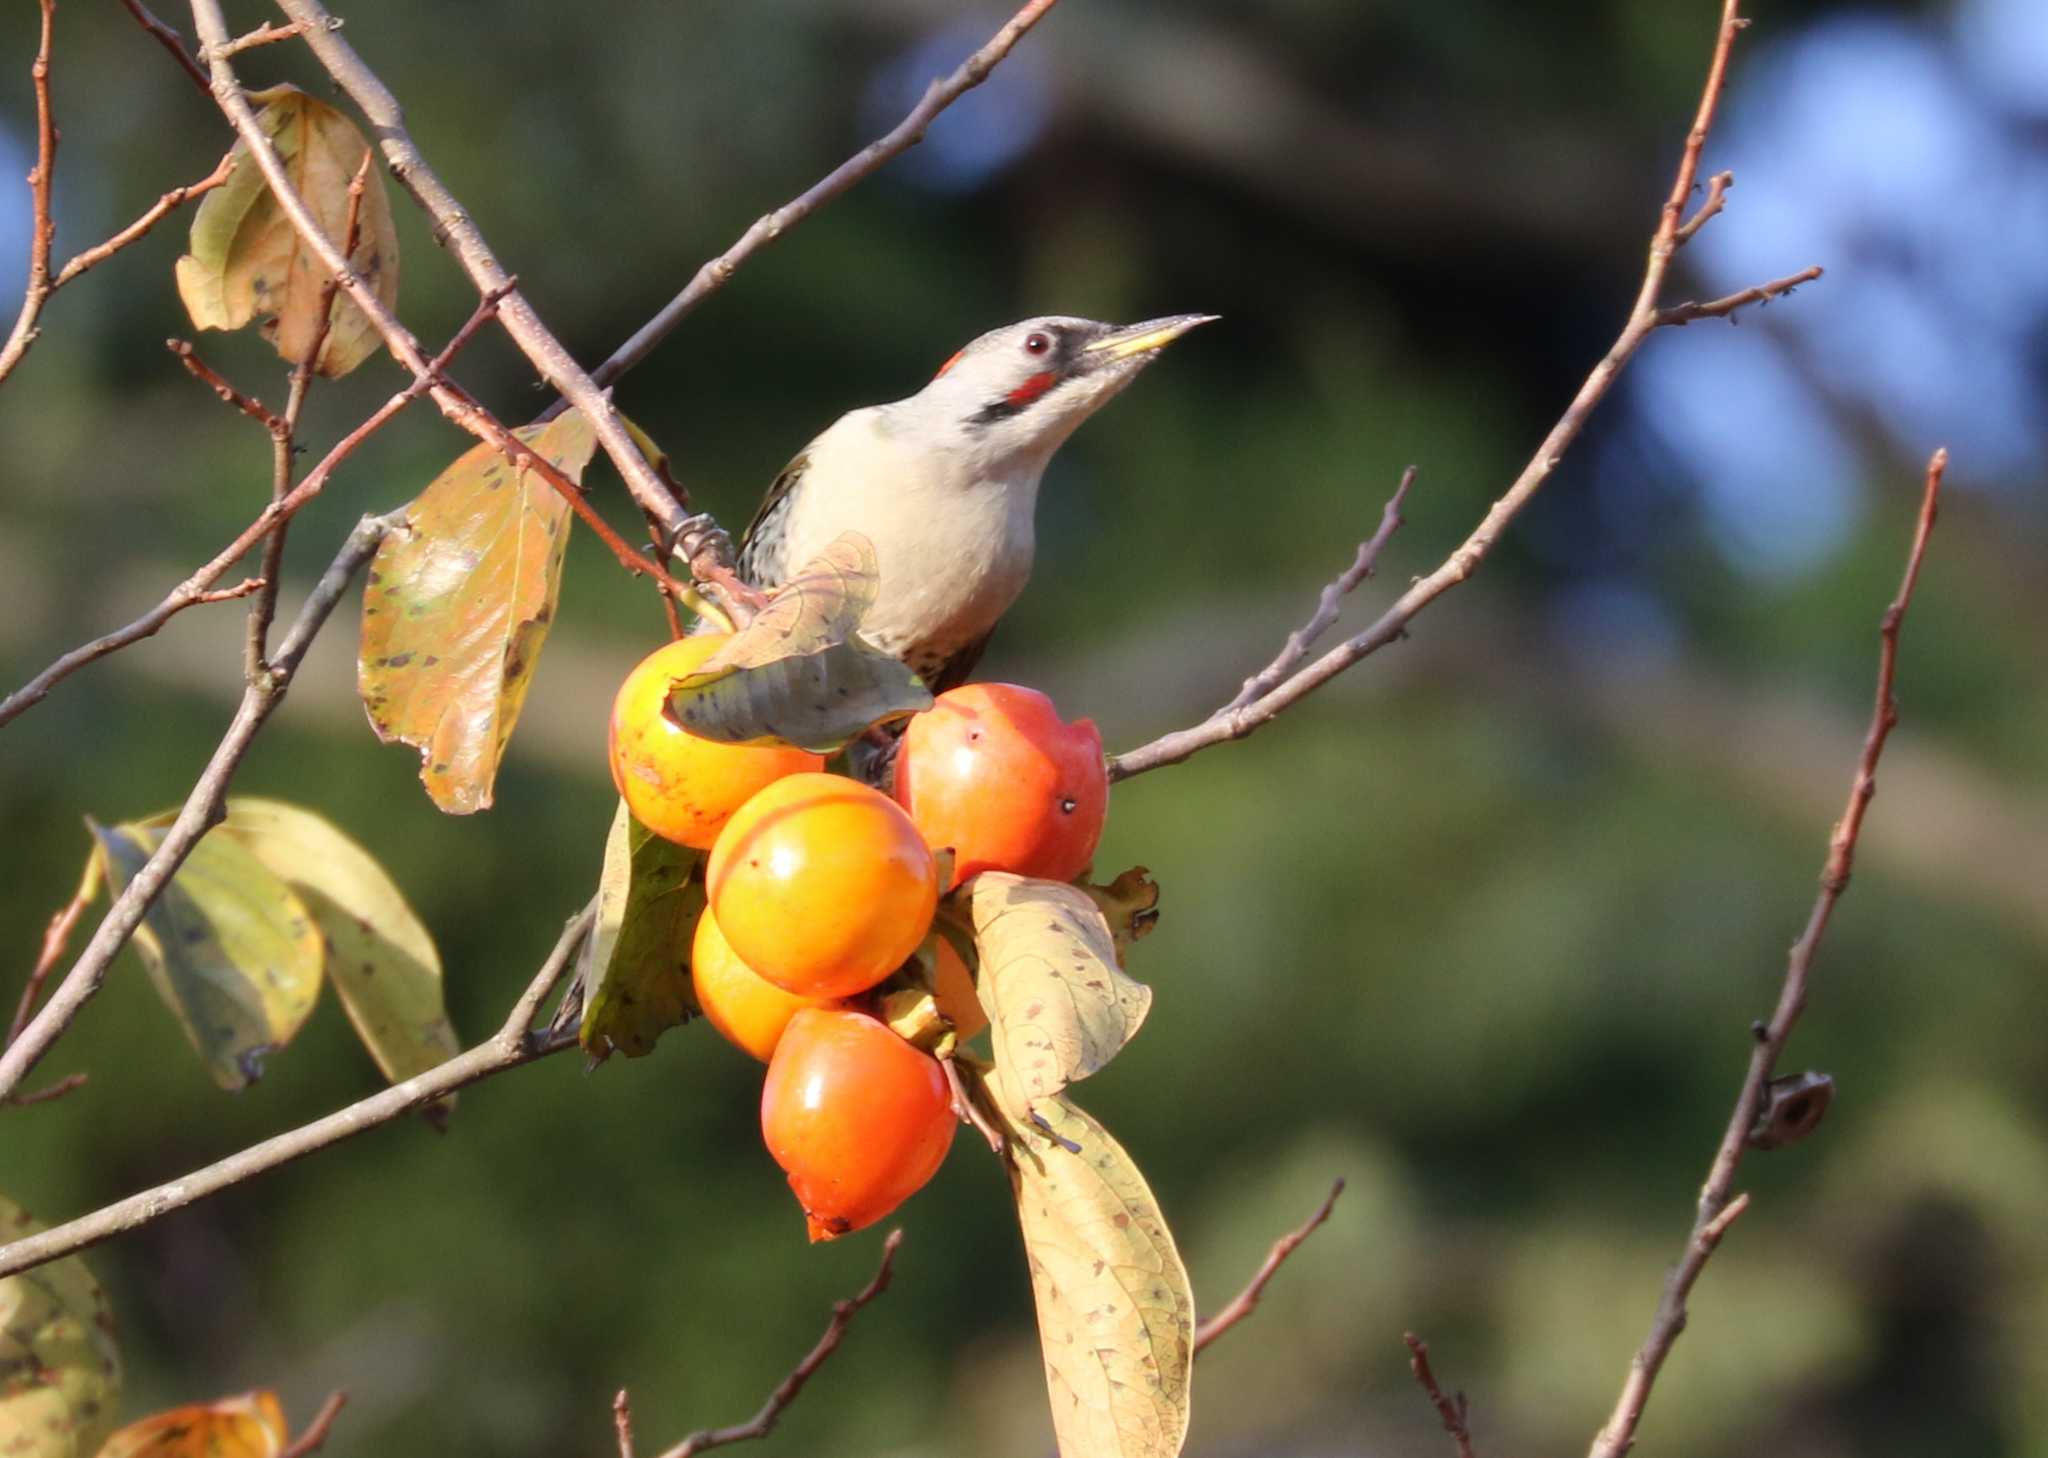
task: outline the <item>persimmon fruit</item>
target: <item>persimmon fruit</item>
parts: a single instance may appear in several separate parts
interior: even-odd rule
[[[909,816],[889,797],[850,778],[822,773],[798,773],[773,781],[733,814],[713,845],[706,869],[710,907],[733,951],[760,976],[794,994],[816,997],[846,997],[864,991],[895,971],[914,952],[929,930],[939,893],[937,863]]]
[[[893,790],[930,846],[955,851],[954,886],[986,869],[1060,881],[1073,880],[1090,865],[1107,815],[1108,781],[1100,734],[1092,720],[1063,721],[1047,695],[1018,685],[989,683],[964,685],[939,696],[932,708],[911,718],[896,761]]]
[[[804,1210],[811,1241],[828,1240],[879,1221],[923,1186],[944,1162],[956,1127],[948,1082],[937,1060],[913,1047],[872,1017],[852,1010],[805,1009],[792,1017],[770,1061],[761,1106],[763,1138]]]
[[[689,847],[708,850],[731,814],[768,784],[792,773],[822,769],[822,757],[794,747],[726,744],[691,734],[662,712],[673,681],[694,671],[726,642],[729,635],[703,635],[674,640],[649,655],[627,676],[616,697],[609,723],[608,740],[613,780],[633,815],[652,832]]]
[[[710,1024],[731,1043],[765,1064],[769,1061],[789,1021],[801,1010],[817,1007],[835,1008],[842,1005],[838,999],[793,994],[761,977],[734,953],[707,905],[698,921],[692,944],[691,975],[697,1002]]]

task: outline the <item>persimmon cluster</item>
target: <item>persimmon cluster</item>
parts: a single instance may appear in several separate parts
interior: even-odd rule
[[[1107,765],[1092,721],[1064,722],[1044,693],[1011,684],[971,684],[948,692],[907,724],[888,793],[828,768],[821,756],[783,745],[725,744],[689,733],[663,710],[671,688],[727,641],[711,635],[676,640],[647,657],[621,686],[609,725],[612,775],[629,810],[651,832],[707,853],[707,905],[696,926],[690,960],[696,1003],[721,1035],[768,1066],[761,1108],[763,1137],[803,1207],[812,1240],[826,1240],[882,1219],[930,1179],[947,1156],[960,1113],[939,1057],[988,1026],[968,962],[934,923],[942,897],[986,869],[1067,882],[1088,869],[1107,813]],[[889,1012],[922,991],[936,1017],[890,1021]]]

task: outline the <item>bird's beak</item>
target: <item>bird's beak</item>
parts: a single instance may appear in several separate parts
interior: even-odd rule
[[[1115,329],[1088,343],[1081,351],[1083,359],[1090,365],[1114,362],[1156,352],[1196,327],[1215,320],[1221,316],[1199,314],[1186,314],[1155,319]]]

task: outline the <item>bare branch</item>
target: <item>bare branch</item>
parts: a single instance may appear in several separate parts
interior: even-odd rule
[[[42,986],[67,946],[72,932],[87,905],[97,896],[102,880],[102,864],[97,855],[89,855],[78,886],[69,902],[52,916],[46,928],[37,959],[0,1046],[10,1045],[18,1038],[29,1019]]]
[[[1306,657],[1311,646],[1338,620],[1344,598],[1373,573],[1378,557],[1395,531],[1404,523],[1400,511],[1418,470],[1412,465],[1405,470],[1395,492],[1383,509],[1380,526],[1372,537],[1358,546],[1352,565],[1322,589],[1316,609],[1309,620],[1291,634],[1274,660],[1248,680],[1225,708],[1226,713],[1263,696],[1284,680]]]
[[[1197,725],[1173,732],[1111,760],[1111,779],[1124,779],[1184,760],[1205,748],[1250,735],[1345,670],[1405,635],[1408,622],[1437,598],[1469,578],[1485,560],[1504,531],[1553,474],[1624,367],[1654,330],[1771,297],[1820,274],[1817,268],[1712,303],[1661,310],[1656,306],[1684,231],[1683,210],[1695,186],[1701,154],[1712,125],[1734,37],[1747,23],[1738,13],[1739,0],[1726,0],[1700,104],[1649,250],[1644,276],[1633,308],[1619,336],[1591,373],[1517,478],[1462,543],[1432,573],[1418,579],[1369,627],[1255,697],[1235,699]],[[1710,184],[1709,202],[1720,201]]]
[[[614,1422],[619,1448],[619,1458],[635,1458],[635,1442],[628,1390],[622,1388],[616,1394],[613,1403]]]
[[[307,27],[305,23],[296,21],[280,27],[267,21],[252,30],[221,45],[207,48],[205,55],[207,60],[224,59],[248,50],[290,39],[304,33]],[[338,20],[330,24],[339,25]]]
[[[794,1402],[807,1382],[838,1347],[855,1313],[886,1291],[903,1232],[892,1230],[883,1243],[879,1269],[867,1285],[851,1298],[837,1302],[825,1331],[814,1347],[778,1385],[755,1416],[742,1424],[695,1432],[660,1454],[658,1458],[693,1458],[696,1454],[733,1443],[764,1438],[771,1433],[785,1410]],[[613,1408],[621,1458],[633,1458],[634,1440],[628,1394],[622,1389],[614,1399]]]
[[[56,684],[86,665],[156,633],[172,617],[190,606],[221,599],[208,589],[281,521],[288,519],[321,492],[334,472],[366,441],[425,391],[490,317],[496,301],[487,297],[432,363],[432,375],[417,378],[336,443],[318,465],[283,499],[268,506],[238,536],[146,613],[129,624],[66,653],[0,704],[0,727],[43,700]]]
[[[37,162],[27,177],[31,191],[32,217],[28,279],[21,309],[5,343],[0,345],[0,380],[6,379],[39,335],[38,318],[52,290],[49,262],[54,236],[51,197],[58,134],[55,124],[50,81],[55,0],[40,0],[41,21],[39,49],[30,69],[37,110]]]
[[[213,101],[210,84],[205,72],[185,47],[182,36],[177,31],[160,20],[138,0],[122,0],[123,5],[142,27],[173,56],[209,103]]]
[[[1030,0],[949,76],[932,82],[916,106],[889,133],[871,143],[790,202],[756,220],[729,249],[702,265],[683,290],[609,357],[591,376],[600,385],[609,385],[646,357],[687,314],[726,284],[753,255],[923,139],[934,119],[961,96],[983,82],[1019,41],[1052,7],[1057,0]],[[279,0],[291,12],[297,4]]]
[[[1703,303],[1688,302],[1659,310],[1654,319],[1659,327],[1679,327],[1702,318],[1732,318],[1736,310],[1748,305],[1768,303],[1773,298],[1788,295],[1799,286],[1819,279],[1825,271],[1819,266],[1811,266],[1793,275],[1754,286],[1724,297]]]
[[[637,504],[674,532],[682,526],[681,513],[633,442],[607,396],[540,319],[484,239],[476,223],[436,175],[407,130],[398,102],[338,31],[334,17],[316,0],[280,0],[280,7],[303,31],[307,46],[367,117],[396,178],[421,204],[481,294],[496,294],[500,298],[499,320],[545,381],[583,412]],[[349,292],[401,361],[418,374],[427,366],[411,336],[334,251],[288,183],[270,145],[255,127],[253,114],[228,59],[216,53],[228,38],[219,0],[191,0],[195,24],[210,62],[214,95],[251,148],[286,213],[308,245]],[[456,422],[491,440],[475,423],[475,402],[455,402],[436,389],[435,398]]]
[[[1692,218],[1679,227],[1674,235],[1674,243],[1679,246],[1687,244],[1709,220],[1720,212],[1725,205],[1726,192],[1734,183],[1734,173],[1725,170],[1710,178],[1706,198]]]
[[[169,191],[132,223],[102,243],[80,253],[67,262],[52,281],[52,292],[144,237],[166,216],[188,201],[223,184],[233,172],[232,156],[224,155],[213,171],[199,181]]]
[[[266,1140],[187,1175],[109,1205],[88,1215],[0,1247],[0,1276],[10,1275],[96,1245],[231,1187],[398,1118],[455,1091],[510,1069],[574,1046],[574,1040],[549,1038],[530,1028],[531,1011],[561,982],[593,919],[588,909],[573,917],[500,1030],[491,1039],[427,1071],[304,1126]]]
[[[283,421],[259,399],[238,389],[200,358],[194,344],[183,339],[172,338],[165,340],[165,346],[192,376],[210,389],[222,402],[231,406],[263,426],[267,432],[276,435],[283,430]]]
[[[1590,1447],[1590,1458],[1619,1458],[1628,1451],[1657,1376],[1687,1321],[1687,1298],[1724,1233],[1747,1206],[1747,1196],[1733,1196],[1733,1183],[1778,1060],[1805,1007],[1813,960],[1836,904],[1848,883],[1864,817],[1875,790],[1876,765],[1899,714],[1894,693],[1900,628],[1913,595],[1936,515],[1948,453],[1938,449],[1929,462],[1916,528],[1898,593],[1881,618],[1879,666],[1874,711],[1855,770],[1845,811],[1832,830],[1817,897],[1803,932],[1791,948],[1773,1017],[1758,1027],[1743,1086],[1698,1198],[1693,1225],[1680,1260],[1669,1276],[1650,1329],[1636,1354],[1614,1410]]]
[[[1340,1178],[1334,1182],[1328,1195],[1315,1212],[1300,1226],[1276,1240],[1261,1265],[1245,1288],[1219,1311],[1198,1325],[1193,1340],[1193,1350],[1197,1356],[1212,1342],[1250,1315],[1256,1308],[1266,1288],[1281,1266],[1330,1216],[1337,1200],[1345,1188],[1345,1181]]]
[[[1445,1430],[1452,1437],[1459,1458],[1475,1458],[1468,1423],[1468,1406],[1462,1391],[1453,1398],[1444,1394],[1430,1365],[1428,1344],[1413,1332],[1406,1332],[1403,1339],[1410,1353],[1410,1370],[1440,1416]]]
[[[303,1458],[323,1447],[336,1418],[348,1399],[346,1390],[336,1390],[330,1394],[312,1420],[296,1439],[279,1454],[277,1458]]]
[[[281,417],[272,424],[272,504],[279,503],[289,494],[296,462],[298,426],[333,323],[338,280],[331,277],[322,285],[317,308],[319,323],[303,354],[290,373],[286,406]],[[264,542],[259,575],[266,585],[252,604],[245,624],[244,678],[251,683],[268,673],[267,655],[290,520],[279,520]],[[343,230],[343,257],[353,257],[360,241],[361,211],[374,154],[367,147],[348,187]],[[280,31],[279,36],[299,33]]]
[[[10,1095],[6,1102],[16,1107],[23,1107],[52,1101],[64,1096],[89,1083],[89,1073],[77,1072],[65,1076],[42,1088],[29,1093]]]
[[[233,720],[163,839],[116,898],[76,962],[45,1006],[0,1054],[0,1100],[10,1095],[98,989],[112,960],[140,923],[143,916],[204,833],[224,818],[227,789],[257,731],[282,700],[302,659],[356,571],[371,557],[389,527],[385,519],[372,516],[362,519],[310,594],[271,667],[272,671],[247,685]]]

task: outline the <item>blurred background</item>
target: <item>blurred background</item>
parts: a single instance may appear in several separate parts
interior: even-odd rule
[[[1164,920],[1132,965],[1159,993],[1145,1035],[1082,1095],[1149,1172],[1211,1310],[1342,1174],[1337,1214],[1199,1369],[1191,1453],[1295,1458],[1447,1449],[1405,1367],[1402,1330],[1424,1333],[1487,1453],[1577,1452],[1604,1418],[1655,1303],[1844,798],[1927,453],[1952,447],[1951,489],[1904,645],[1901,730],[1788,1067],[1832,1072],[1841,1094],[1815,1139],[1745,1166],[1755,1203],[1707,1274],[1642,1434],[1659,1455],[2048,1455],[2048,656],[2048,447],[2048,11],[2035,0],[1757,5],[1705,169],[1736,171],[1728,208],[1683,256],[1672,297],[1707,297],[1820,262],[1825,280],[1765,309],[1656,336],[1539,501],[1478,576],[1389,649],[1258,737],[1118,789],[1100,867],[1147,864],[1165,888]],[[1067,1],[912,154],[764,253],[619,388],[704,504],[737,526],[782,463],[843,409],[912,392],[966,338],[1024,314],[1219,312],[1057,458],[1040,506],[1041,569],[982,670],[1043,687],[1122,749],[1201,717],[1267,656],[1372,526],[1403,465],[1421,467],[1407,522],[1347,623],[1441,560],[1510,479],[1620,327],[1698,93],[1714,5]],[[874,1265],[879,1231],[815,1249],[756,1132],[759,1068],[694,1026],[640,1061],[554,1059],[466,1092],[445,1137],[414,1121],[388,1127],[94,1251],[128,1357],[128,1413],[275,1384],[300,1423],[331,1386],[351,1390],[333,1453],[611,1453],[610,1394],[632,1388],[645,1446],[748,1415]],[[594,364],[749,223],[884,129],[1008,14],[933,0],[585,4],[356,5],[347,35],[404,100],[416,136],[557,332]],[[54,300],[40,345],[0,393],[0,662],[6,687],[148,604],[249,519],[268,489],[268,442],[187,379],[160,341],[190,333],[170,283],[184,216]],[[376,745],[353,695],[351,602],[237,780],[328,813],[390,866],[441,943],[457,1028],[486,1035],[595,879],[612,803],[601,726],[616,681],[663,633],[655,602],[579,532],[557,625],[489,814],[455,821],[430,808],[409,752]],[[898,1275],[761,1454],[1042,1456],[1050,1440],[1024,1264],[999,1168],[968,1140],[909,1208]],[[331,999],[248,1094],[216,1092],[130,953],[43,1071],[91,1070],[86,1091],[0,1119],[0,1190],[62,1220],[372,1092],[378,1080]],[[242,612],[216,606],[68,682],[0,737],[0,992],[9,1004],[87,850],[80,816],[135,817],[183,797],[235,701]],[[117,6],[70,3],[58,14],[59,258],[102,238],[227,147],[224,123]],[[288,606],[359,514],[408,500],[467,440],[423,408],[376,437],[292,531]],[[11,6],[0,50],[0,280],[25,268],[34,15]],[[429,340],[461,323],[474,295],[402,200],[403,314]],[[387,361],[314,393],[306,439],[320,450],[401,382]],[[548,404],[513,351],[486,338],[457,374],[507,419]],[[247,390],[280,398],[282,367],[254,337],[212,337],[202,352]],[[243,76],[329,90],[295,46],[244,55]]]

